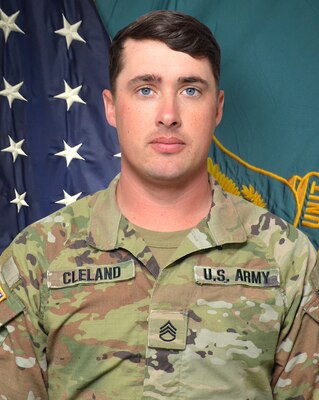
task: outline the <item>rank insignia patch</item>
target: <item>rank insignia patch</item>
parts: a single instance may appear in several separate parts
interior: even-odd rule
[[[3,288],[2,287],[1,285],[0,287],[0,302],[4,301],[7,297],[5,292]]]
[[[188,325],[188,311],[152,310],[151,309],[149,319],[148,346],[154,348],[159,348],[173,350],[184,350],[186,346],[186,342]]]

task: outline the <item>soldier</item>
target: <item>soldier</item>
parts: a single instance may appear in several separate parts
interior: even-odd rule
[[[305,236],[281,219],[239,197],[223,192],[214,179],[208,177],[206,162],[212,134],[222,118],[224,95],[219,88],[220,58],[219,46],[208,28],[192,17],[171,11],[157,11],[143,16],[118,33],[111,46],[110,65],[111,90],[104,90],[106,118],[117,129],[122,153],[122,171],[106,190],[82,199],[29,227],[19,235],[1,257],[0,294],[0,398],[14,400],[49,399],[136,400],[140,399],[255,400],[319,399],[318,359],[319,355],[319,271],[316,262],[316,252]]]

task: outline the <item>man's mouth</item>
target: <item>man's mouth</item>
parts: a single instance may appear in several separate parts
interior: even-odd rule
[[[181,151],[185,146],[185,142],[178,138],[174,137],[168,137],[162,136],[154,139],[150,142],[152,148],[158,152],[162,153],[171,154],[177,153]]]

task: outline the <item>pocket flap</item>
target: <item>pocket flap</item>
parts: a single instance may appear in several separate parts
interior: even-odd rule
[[[310,316],[317,322],[319,323],[319,292],[317,291],[311,298],[304,307],[305,312]]]

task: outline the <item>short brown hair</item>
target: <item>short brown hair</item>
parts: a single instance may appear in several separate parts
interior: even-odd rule
[[[208,58],[216,81],[216,85],[218,86],[220,74],[220,48],[217,42],[209,28],[193,17],[179,12],[168,10],[160,10],[151,12],[140,17],[118,32],[113,39],[110,49],[109,69],[111,88],[115,93],[115,85],[117,77],[123,68],[123,58],[122,56],[125,42],[129,39],[139,40],[143,40],[147,39],[160,41],[164,43],[173,50],[183,52],[195,58]]]

